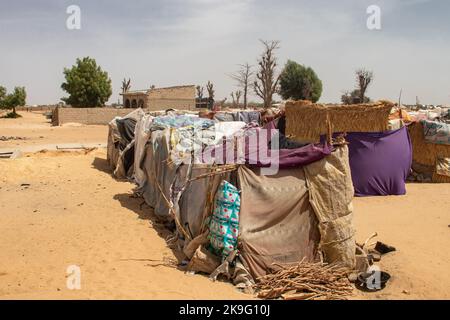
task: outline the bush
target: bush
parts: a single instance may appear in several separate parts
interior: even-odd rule
[[[75,65],[70,69],[65,68],[64,73],[66,81],[60,87],[70,95],[68,97],[60,99],[73,107],[101,107],[107,102],[112,93],[111,80],[108,76],[108,73],[102,70],[97,64],[95,60],[88,57],[81,59],[78,58]]]
[[[316,103],[319,100],[322,93],[322,83],[312,68],[301,65],[293,61],[288,60],[280,76],[280,88],[279,93],[283,99],[304,100],[308,100]]]
[[[17,118],[21,116],[16,113],[16,106],[24,106],[26,103],[26,92],[25,87],[15,87],[13,93],[7,94],[6,88],[0,86],[0,109],[12,110],[12,112],[7,114],[4,118]]]

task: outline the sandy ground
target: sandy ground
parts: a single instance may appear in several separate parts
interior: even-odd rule
[[[392,278],[385,289],[378,293],[364,294],[363,298],[400,299],[450,299],[450,275],[448,271],[450,267],[450,228],[450,184],[408,184],[406,196],[359,198],[354,199],[355,217],[354,221],[357,232],[357,238],[361,243],[374,232],[378,232],[378,240],[395,247],[397,251],[383,256],[380,264],[381,268],[391,274]]]
[[[0,136],[25,138],[5,141],[0,141],[0,149],[13,149],[15,148],[56,144],[67,143],[74,143],[78,144],[89,143],[106,143],[106,139],[108,131],[107,125],[99,125],[83,126],[75,124],[69,124],[55,127],[51,125],[50,120],[46,119],[41,112],[19,112],[24,118],[16,119],[4,119],[0,118]]]
[[[114,299],[131,298],[160,299],[239,298],[243,296],[227,283],[213,283],[205,277],[188,275],[174,267],[171,261],[176,260],[175,255],[166,245],[164,239],[168,234],[163,231],[158,234],[158,226],[154,226],[151,211],[146,205],[140,210],[141,199],[132,198],[130,192],[133,185],[127,182],[116,182],[108,173],[104,150],[84,155],[56,155],[52,152],[14,160],[0,160],[0,253],[0,298],[65,298]],[[66,288],[66,270],[71,264],[81,267],[81,290],[71,291]],[[29,187],[20,185],[30,183]]]
[[[253,298],[237,292],[230,283],[213,283],[203,276],[186,274],[175,267],[176,253],[167,247],[164,240],[168,234],[159,225],[151,210],[138,199],[131,196],[132,183],[113,180],[108,169],[105,149],[101,149],[86,153],[43,152],[14,160],[0,160],[0,299],[74,299],[243,299]],[[450,185],[409,184],[407,196],[354,199],[355,223],[358,241],[363,241],[375,231],[380,235],[377,239],[396,247],[398,251],[385,255],[379,265],[393,276],[386,288],[378,293],[362,293],[356,290],[353,298],[372,299],[450,299],[450,276],[448,272],[450,265]],[[5,119],[0,120],[0,135],[22,135],[30,137],[47,136],[39,142],[48,143],[48,139],[55,142],[106,141],[106,126],[52,128],[41,119],[33,116],[5,123]],[[80,266],[81,273],[81,290],[69,290],[66,285],[67,268],[72,265]],[[26,127],[27,121],[36,121],[40,129]]]

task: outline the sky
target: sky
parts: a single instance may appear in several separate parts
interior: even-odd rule
[[[25,86],[28,94],[27,104],[54,104],[66,95],[60,87],[64,80],[63,69],[73,65],[77,57],[91,56],[112,78],[113,92],[109,103],[118,102],[122,78],[130,77],[133,90],[186,84],[205,85],[209,79],[215,84],[216,100],[227,97],[238,88],[229,75],[238,69],[238,65],[247,62],[254,66],[263,49],[259,39],[280,41],[280,48],[277,52],[279,72],[288,59],[313,68],[323,83],[322,103],[339,102],[342,93],[355,87],[355,70],[363,67],[374,72],[374,80],[366,95],[374,100],[387,99],[397,101],[402,89],[402,103],[415,104],[417,95],[421,103],[450,104],[450,0],[342,0],[338,1],[312,0],[121,0],[53,0],[0,0],[0,84],[11,90],[16,86]],[[71,5],[78,5],[81,11],[81,30],[70,30],[66,27],[67,9]],[[381,8],[381,30],[367,29],[367,8],[372,4]],[[251,100],[259,101],[252,93]]]

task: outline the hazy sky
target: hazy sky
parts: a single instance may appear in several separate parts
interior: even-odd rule
[[[0,83],[10,90],[15,86],[26,85],[29,104],[57,103],[65,94],[60,88],[63,78],[63,69],[72,65],[77,57],[91,56],[109,73],[113,83],[113,94],[109,102],[117,102],[122,79],[130,76],[132,80],[132,89],[144,89],[151,85],[166,86],[185,84],[205,84],[209,79],[215,83],[217,98],[223,98],[236,89],[235,83],[226,75],[236,70],[238,64],[246,62],[254,64],[262,49],[258,39],[278,40],[282,42],[278,54],[280,67],[289,59],[312,67],[323,81],[322,102],[337,102],[344,90],[353,88],[355,84],[354,69],[365,67],[374,71],[375,79],[367,94],[373,99],[385,98],[397,100],[402,87],[404,103],[415,103],[416,94],[423,103],[450,104],[450,0],[342,0],[338,1],[268,0],[107,0],[42,1],[38,0],[0,0]],[[366,8],[373,3],[381,7],[382,30],[371,31],[366,28]],[[74,3],[81,8],[81,30],[68,30],[66,8]]]

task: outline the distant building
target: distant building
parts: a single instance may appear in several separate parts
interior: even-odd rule
[[[151,111],[170,109],[171,108],[181,110],[194,110],[196,106],[196,91],[194,85],[187,85],[183,86],[177,86],[161,88],[152,88],[147,90],[129,91],[121,94],[123,97],[123,108],[140,108],[147,109]]]

